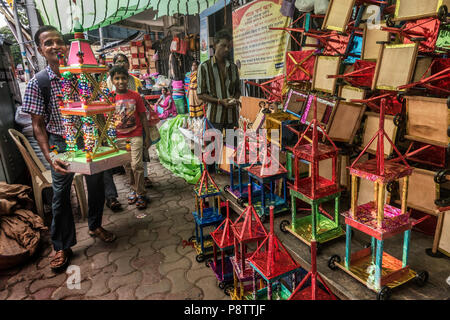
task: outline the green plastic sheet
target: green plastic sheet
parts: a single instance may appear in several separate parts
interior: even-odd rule
[[[201,178],[200,164],[201,164],[198,158],[194,155],[181,132],[177,129],[183,125],[183,121],[189,116],[185,115],[179,115],[173,118],[166,120],[159,129],[161,139],[156,145],[156,149],[159,157],[160,163],[167,169],[177,176],[182,178],[191,184],[195,184]]]
[[[176,14],[191,15],[195,15],[212,6],[219,0],[35,0],[36,7],[38,10],[44,23],[54,26],[64,34],[73,32],[73,21],[76,16],[79,20],[84,30],[93,30],[113,24],[131,17],[144,11],[151,9],[155,12],[154,20],[163,16],[172,16]]]

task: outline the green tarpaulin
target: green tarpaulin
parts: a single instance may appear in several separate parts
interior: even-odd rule
[[[157,154],[158,154],[160,162],[164,167],[176,175],[184,179],[190,184],[194,184],[201,178],[200,167],[200,161],[192,152],[186,142],[184,137],[178,128],[182,126],[183,123],[188,116],[186,115],[178,115],[177,117],[166,120],[159,129],[161,139],[156,145]]]
[[[75,17],[78,17],[84,29],[89,30],[95,29],[116,23],[123,20],[150,9],[156,12],[155,19],[166,15],[171,16],[177,13],[187,15],[191,15],[198,14],[218,2],[224,0],[35,0],[36,6],[45,24],[53,25],[57,28],[64,34],[73,32],[73,21]]]

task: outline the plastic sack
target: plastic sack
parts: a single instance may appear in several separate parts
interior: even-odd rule
[[[329,6],[329,0],[315,0],[314,3],[314,14],[326,14],[328,6]]]
[[[294,7],[295,3],[296,0],[283,0],[282,5],[280,9],[280,13],[284,16],[293,18],[292,17],[294,16],[295,6]]]
[[[295,5],[296,8],[301,12],[312,12],[314,9],[314,0],[296,0]]]
[[[165,121],[161,127],[159,128],[160,140],[156,145],[156,150],[161,164],[167,169],[177,176],[182,178],[190,184],[195,184],[199,180],[201,176],[199,159],[194,155],[179,129],[189,116],[183,115],[179,115],[174,118]]]

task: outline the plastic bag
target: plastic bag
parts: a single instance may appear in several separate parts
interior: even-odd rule
[[[296,0],[283,0],[280,12],[283,16],[290,17],[292,18],[294,16],[295,6],[294,7],[295,3]]]
[[[296,8],[301,12],[309,12],[313,11],[314,7],[314,0],[296,0],[295,5]]]
[[[160,162],[164,167],[176,175],[182,178],[191,184],[195,184],[201,177],[200,168],[200,161],[192,152],[184,137],[178,128],[181,127],[188,116],[184,115],[179,115],[174,118],[165,121],[161,127],[159,128],[160,140],[156,145],[156,150],[158,154]]]
[[[326,14],[328,6],[329,6],[329,0],[315,0],[314,3],[314,14]]]

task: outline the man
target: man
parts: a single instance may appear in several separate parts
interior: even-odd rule
[[[225,129],[233,129],[238,126],[239,113],[237,101],[239,100],[241,94],[240,89],[240,81],[237,66],[231,62],[229,57],[232,45],[232,35],[226,30],[221,30],[216,33],[213,46],[215,51],[214,56],[208,60],[200,64],[198,74],[198,84],[197,93],[199,98],[207,103],[206,116],[213,126],[221,132]]]
[[[50,267],[59,271],[67,266],[72,255],[71,247],[76,244],[76,234],[74,220],[70,200],[70,193],[73,175],[66,170],[68,164],[50,154],[50,146],[56,146],[59,152],[64,152],[66,148],[63,123],[58,104],[58,95],[62,95],[62,85],[60,79],[58,53],[67,54],[67,47],[60,32],[52,26],[42,26],[36,33],[34,39],[40,53],[47,61],[48,65],[45,70],[33,77],[28,84],[24,95],[23,112],[31,114],[34,135],[46,159],[51,166],[53,197],[52,202],[52,212],[51,237],[55,253],[51,258]],[[89,176],[85,176],[88,192],[88,215],[89,235],[97,237],[106,242],[111,242],[115,240],[115,235],[102,228],[101,224],[105,199],[104,195],[103,172]],[[47,91],[43,85],[43,81],[51,88]]]

